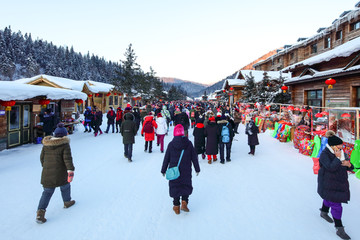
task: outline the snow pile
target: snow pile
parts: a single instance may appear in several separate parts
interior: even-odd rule
[[[114,87],[114,85],[100,82],[97,82],[89,80],[85,82],[85,83],[90,91],[94,93],[98,93],[101,92],[106,93],[112,91]]]
[[[347,57],[356,52],[360,51],[360,37],[358,37],[341,45],[333,49],[315,56],[302,61],[289,66],[288,67],[283,69],[283,71],[288,71],[292,69],[294,69],[299,66],[310,66],[318,63],[330,61],[331,59],[339,57]]]
[[[259,134],[260,145],[256,149],[256,156],[250,156],[243,125],[238,126],[240,134],[236,135],[232,147],[231,161],[222,165],[218,161],[210,165],[206,160],[199,159],[201,171],[199,175],[192,178],[194,190],[189,200],[189,213],[174,214],[172,210],[172,200],[168,194],[168,182],[160,173],[162,162],[164,156],[154,142],[152,154],[144,153],[144,138],[138,135],[135,140],[133,162],[129,164],[123,155],[122,138],[120,134],[104,134],[95,138],[93,134],[83,133],[84,128],[80,125],[75,133],[70,136],[72,153],[76,169],[72,189],[72,196],[77,202],[72,208],[64,209],[59,188],[55,191],[45,215],[48,220],[45,224],[40,225],[35,222],[36,210],[42,191],[40,183],[41,167],[39,158],[42,146],[31,144],[0,152],[0,180],[3,184],[0,189],[1,199],[0,230],[2,239],[11,239],[94,240],[99,239],[114,240],[119,239],[130,240],[135,239],[158,240],[162,239],[181,240],[219,240],[249,239],[254,240],[274,239],[281,240],[289,239],[296,240],[338,240],[334,226],[326,222],[319,215],[322,201],[317,192],[317,176],[313,174],[311,158],[298,153],[291,143],[281,143],[270,136],[269,132]],[[351,201],[344,205],[343,223],[352,239],[360,239],[359,221],[360,181],[353,175],[349,175]],[[172,138],[172,126],[169,135],[165,137],[165,147]],[[192,128],[188,134],[193,142]],[[104,120],[103,131],[106,124]]]
[[[85,100],[87,99],[87,95],[79,91],[63,89],[50,87],[42,86],[31,85],[18,83],[11,81],[0,81],[0,100],[4,101],[17,100],[25,100],[37,97],[42,96],[46,97],[47,99],[58,100],[62,99],[67,100],[80,99]]]
[[[35,80],[42,78],[59,86],[65,88],[82,92],[85,81],[81,81],[58,77],[50,76],[51,75],[46,75],[42,74],[44,75],[38,75],[31,78],[27,78],[16,80],[14,82],[27,84]]]

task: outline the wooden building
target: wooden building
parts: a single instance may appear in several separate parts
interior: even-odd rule
[[[44,112],[44,109],[49,108],[51,103],[55,105],[55,121],[63,121],[68,124],[70,124],[74,108],[75,99],[80,99],[84,101],[87,97],[84,93],[78,91],[40,86],[35,86],[6,81],[0,81],[0,150],[18,146],[23,144],[32,143],[38,135],[39,126],[41,126],[39,115]],[[42,107],[44,104],[46,108]]]
[[[332,25],[326,28],[320,27],[314,36],[307,38],[299,38],[295,44],[289,45],[284,45],[283,50],[279,50],[278,53],[264,60],[253,65],[256,70],[269,71],[279,71],[289,66],[331,50],[339,46],[360,36],[360,2],[355,5],[355,10],[345,11],[339,16],[339,18],[333,21]]]
[[[284,83],[290,87],[290,91],[292,96],[292,103],[296,105],[306,105],[322,107],[360,107],[360,36],[339,46],[331,50],[292,65],[284,69],[285,72],[290,72],[292,77]],[[326,85],[325,81],[330,78],[334,79],[337,82],[330,88]]]

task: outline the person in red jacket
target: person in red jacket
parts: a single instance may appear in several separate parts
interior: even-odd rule
[[[149,146],[149,153],[153,152],[152,151],[152,142],[154,141],[155,137],[155,130],[153,129],[157,129],[157,124],[154,119],[151,112],[144,118],[144,122],[142,126],[141,135],[144,136],[145,134],[145,149],[144,151],[146,152]]]
[[[114,133],[114,123],[115,123],[114,121],[116,117],[116,114],[112,107],[110,107],[108,112],[107,113],[107,120],[108,118],[107,124],[107,128],[105,132],[106,133],[108,133],[110,129],[110,126],[112,126],[112,133]]]
[[[119,108],[118,106],[116,114],[116,133],[118,133],[121,127],[122,120],[123,116],[123,111],[120,106]]]

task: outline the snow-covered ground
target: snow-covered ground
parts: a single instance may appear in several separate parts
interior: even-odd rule
[[[193,173],[193,182],[194,190],[189,202],[190,212],[177,215],[172,211],[172,200],[168,194],[168,183],[160,173],[163,155],[155,144],[153,153],[144,153],[144,139],[137,135],[133,156],[134,161],[130,163],[124,158],[121,134],[104,134],[95,138],[92,134],[83,133],[83,127],[79,126],[77,132],[70,136],[74,164],[76,168],[74,180],[72,184],[72,196],[77,202],[72,208],[64,209],[59,188],[55,192],[46,213],[47,223],[38,225],[35,221],[36,210],[42,190],[40,183],[41,168],[39,157],[42,146],[31,144],[0,152],[0,239],[12,240],[33,239],[68,239],[107,239],[139,239],[154,240],[229,239],[273,239],[326,240],[337,239],[333,225],[320,218],[319,211],[322,201],[316,192],[317,186],[317,176],[313,174],[311,158],[299,154],[291,143],[282,143],[272,138],[268,132],[259,135],[260,144],[257,148],[255,157],[248,155],[247,138],[242,124],[232,147],[232,161],[222,166],[219,162],[209,165],[206,160],[199,159],[201,172],[197,177]],[[348,234],[354,239],[360,239],[359,219],[360,213],[360,181],[352,174],[349,178],[352,196],[349,204],[344,204],[343,223]],[[169,135],[165,139],[166,145],[173,137]]]

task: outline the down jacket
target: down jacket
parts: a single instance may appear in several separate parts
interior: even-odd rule
[[[345,203],[350,200],[350,192],[349,188],[348,175],[347,171],[354,169],[353,165],[349,168],[345,166],[341,166],[341,162],[327,146],[322,152],[319,159],[320,167],[318,174],[318,194],[324,199],[332,202],[341,203]],[[347,156],[344,157],[347,159]]]
[[[182,150],[184,149],[183,157],[179,166],[180,177],[174,180],[169,180],[169,194],[172,198],[183,196],[190,196],[193,190],[192,181],[192,166],[193,164],[196,172],[200,172],[200,169],[197,155],[191,141],[187,137],[179,136],[175,136],[169,144],[166,150],[161,171],[164,174],[168,168],[171,168],[177,166]]]
[[[153,118],[153,116],[151,115],[149,115],[144,118],[143,126],[142,124],[142,126],[141,135],[145,134],[145,141],[154,141],[155,137],[155,129],[152,133],[148,133],[144,132],[144,127],[147,122],[151,122],[153,127],[154,128],[156,129],[157,128],[157,124]]]
[[[52,136],[47,136],[42,140],[43,146],[40,157],[41,164],[43,168],[41,178],[41,183],[44,188],[52,188],[61,186],[67,184],[68,170],[74,171],[75,170],[72,159],[70,144],[70,139],[65,136],[61,138],[57,138]]]

